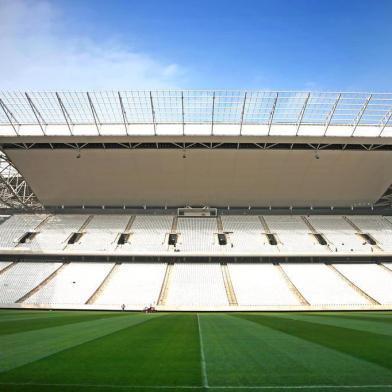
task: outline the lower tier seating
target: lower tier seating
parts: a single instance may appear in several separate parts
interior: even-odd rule
[[[212,309],[223,307],[235,310],[235,306],[259,307],[290,306],[322,306],[326,309],[347,306],[355,308],[366,306],[392,306],[392,263],[338,263],[334,264],[316,263],[235,263],[221,264],[216,262],[167,264],[158,262],[147,262],[143,263],[125,262],[118,264],[111,262],[76,262],[64,263],[62,262],[0,262],[0,303],[4,306],[60,307],[87,307],[120,309],[123,304],[128,309],[140,309],[150,305],[175,310],[195,307]]]

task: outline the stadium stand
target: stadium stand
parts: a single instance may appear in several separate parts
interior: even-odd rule
[[[166,265],[163,263],[124,263],[116,267],[101,293],[94,302],[94,304],[105,305],[109,305],[120,308],[123,303],[127,308],[142,308],[147,305],[151,304],[153,305],[157,304],[159,295],[165,274]]]
[[[89,219],[89,215],[53,215],[48,218],[40,228],[40,232],[28,243],[22,245],[33,250],[39,250],[45,252],[56,251],[63,250],[67,245],[68,240],[72,234],[80,230],[85,222]]]
[[[0,303],[5,304],[15,303],[16,302],[40,284],[60,267],[61,267],[62,263],[39,262],[29,262],[23,263],[17,263],[0,275]]]
[[[313,310],[392,309],[392,131],[391,94],[385,93],[204,90],[177,91],[0,92],[0,302],[4,307],[106,309],[140,310],[152,304],[159,310]]]
[[[61,214],[49,216],[44,222],[42,215],[25,215],[14,215],[0,226],[5,233],[0,244],[0,251],[13,249],[40,254],[56,253],[73,254],[167,255],[171,255],[175,252],[186,255],[216,256],[221,255],[284,255],[291,256],[296,255],[359,254],[363,255],[388,254],[392,253],[392,224],[384,216],[335,216],[263,215],[222,215],[218,220],[214,217],[181,217],[177,218],[173,215],[67,215]],[[177,245],[169,245],[169,233],[177,235]],[[227,244],[219,245],[218,233],[225,235]],[[15,227],[8,232],[8,227]],[[119,241],[123,235],[124,242]],[[222,223],[218,229],[218,222]]]
[[[309,221],[318,232],[323,233],[328,241],[332,246],[333,251],[338,252],[343,252],[348,253],[353,252],[372,253],[373,249],[371,245],[358,236],[354,228],[341,216],[312,216],[307,217]]]
[[[259,217],[250,215],[248,216],[237,216],[223,215],[221,218],[223,226],[223,230],[228,233],[229,242],[232,244],[232,248],[227,251],[233,253],[239,253],[243,252],[248,253],[258,253],[262,252],[271,253],[277,253],[278,249],[274,246],[270,245],[265,234]]]
[[[182,252],[205,254],[221,253],[221,250],[217,238],[218,227],[217,226],[217,222],[215,218],[179,218],[178,223],[177,230],[179,234],[179,238],[178,249]]]
[[[360,229],[362,233],[368,234],[376,241],[378,246],[383,250],[388,251],[392,251],[392,223],[388,219],[388,217],[376,216],[360,216],[352,215],[349,219]]]
[[[334,267],[347,277],[351,282],[365,292],[371,297],[381,304],[392,304],[392,274],[390,274],[377,264],[335,264]]]
[[[297,288],[311,305],[339,305],[368,304],[368,302],[336,274],[324,264],[296,263],[286,263],[281,265],[290,279]]]
[[[115,249],[117,245],[116,241],[120,233],[124,231],[131,217],[127,215],[94,215],[85,228],[84,233],[80,240],[72,246],[72,250],[77,252],[81,251],[85,252],[104,251],[111,251]]]
[[[228,301],[223,280],[221,267],[220,264],[214,263],[209,264],[203,263],[179,263],[174,265],[169,286],[166,303],[165,305],[169,305],[173,307],[180,306],[204,306],[208,307],[228,305]]]
[[[37,292],[28,298],[24,303],[35,304],[85,304],[94,293],[105,278],[113,266],[113,263],[97,263],[91,262],[87,263],[79,262],[74,262],[65,266],[65,268]]]
[[[329,249],[321,245],[312,234],[307,226],[301,218],[301,216],[283,216],[264,216],[265,221],[272,233],[276,233],[279,244],[278,246],[280,250],[287,252],[312,253],[321,253],[328,252]]]
[[[117,252],[151,253],[159,253],[166,252],[168,248],[167,240],[167,236],[171,229],[173,220],[173,216],[159,216],[137,215],[135,218],[129,230],[130,232],[130,236],[128,242],[123,245],[121,245],[117,248]]]
[[[11,262],[8,262],[0,261],[0,272],[4,270],[4,269],[10,265],[11,265]]]
[[[277,266],[272,264],[238,264],[230,263],[228,265],[233,286],[236,295],[237,301],[239,305],[248,305],[252,306],[263,305],[300,305],[299,300],[287,285]]]
[[[17,214],[12,216],[0,225],[0,248],[13,248],[17,246],[21,237],[27,232],[33,232],[37,227],[47,216],[42,214]]]

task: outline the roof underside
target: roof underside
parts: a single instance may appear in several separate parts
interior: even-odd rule
[[[242,91],[230,90],[211,91],[207,90],[168,90],[164,91],[110,91],[88,92],[0,92],[0,136],[81,136],[170,135],[291,136],[392,137],[392,93],[313,92]]]

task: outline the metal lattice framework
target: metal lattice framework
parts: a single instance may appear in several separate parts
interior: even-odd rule
[[[242,91],[228,90],[212,91],[206,90],[164,91],[109,91],[87,92],[0,92],[0,136],[49,136],[53,135],[70,136],[127,135],[271,135],[296,136],[339,136],[392,137],[392,93],[313,92]]]
[[[381,197],[375,204],[375,206],[382,207],[386,207],[391,208],[392,206],[392,184],[384,193]]]
[[[0,152],[0,208],[7,208],[30,209],[39,209],[43,207],[25,180],[4,153]]]

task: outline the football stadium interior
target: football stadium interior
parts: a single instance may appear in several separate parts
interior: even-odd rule
[[[392,253],[392,93],[248,91],[161,91],[29,92],[0,92],[0,309],[0,388],[9,391],[77,391],[177,389],[182,390],[310,389],[314,391],[351,389],[390,391],[392,387],[391,367]]]
[[[2,152],[2,222],[0,229],[1,275],[1,306],[18,308],[121,309],[138,310],[150,305],[159,310],[295,310],[392,309],[392,212],[389,192],[392,182],[392,94],[237,91],[108,91],[102,92],[58,92],[1,93],[0,144]]]

